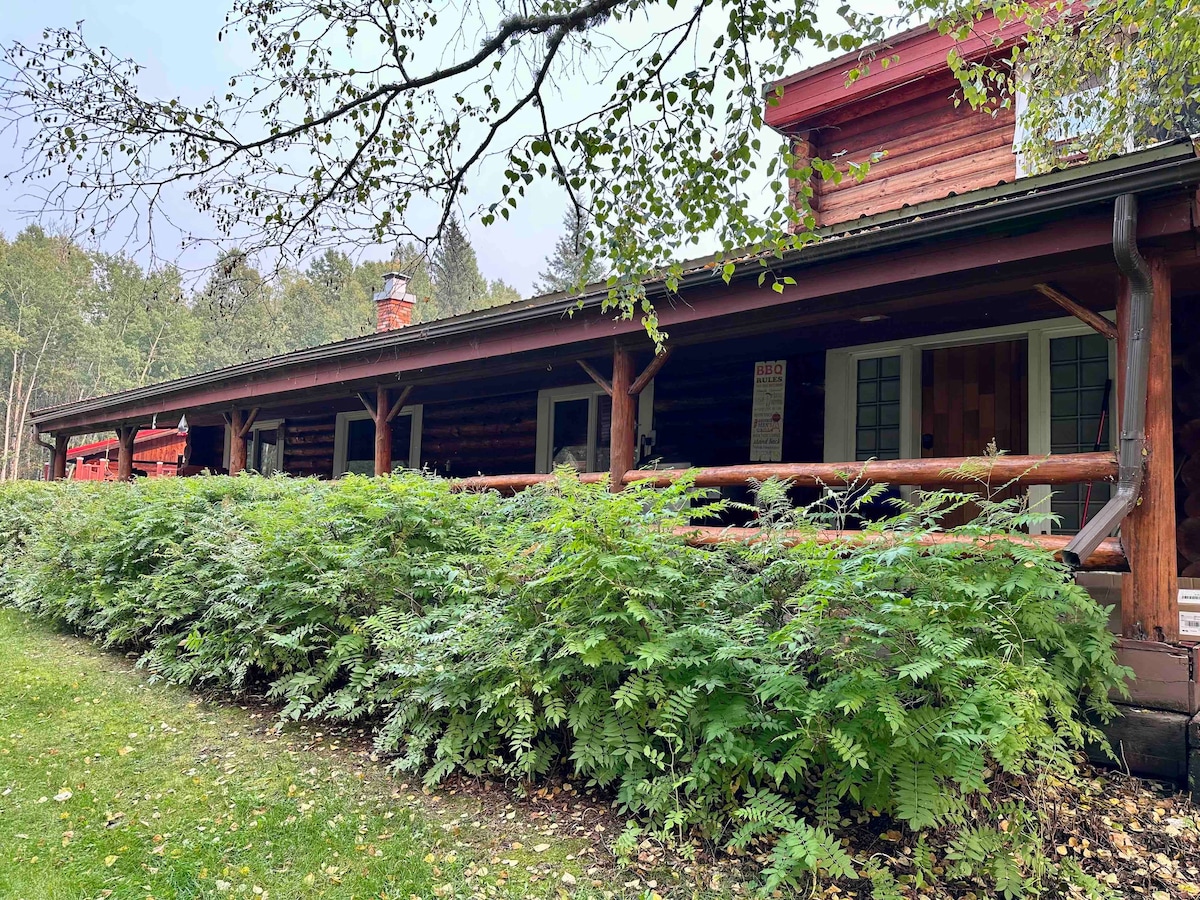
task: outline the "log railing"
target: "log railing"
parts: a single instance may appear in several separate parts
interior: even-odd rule
[[[971,544],[981,547],[1005,543],[1041,548],[1059,555],[1071,538],[1067,535],[1022,535],[1018,534],[968,535],[945,533],[930,533],[918,536],[916,544],[927,547],[957,544]],[[707,546],[733,542],[748,542],[767,538],[761,529],[740,527],[680,526],[675,531],[695,546]],[[815,531],[786,531],[782,536],[786,546],[805,542],[830,543],[874,543],[887,544],[892,538],[885,532],[819,530]],[[1119,540],[1109,538],[1104,541],[1083,564],[1081,568],[1109,570],[1124,568],[1127,562]]]
[[[666,487],[689,473],[696,487],[739,486],[773,477],[806,487],[877,483],[932,488],[960,488],[967,491],[985,484],[994,489],[1010,485],[1055,485],[1114,480],[1117,475],[1117,457],[1111,452],[1050,455],[886,460],[846,463],[794,463],[709,467],[686,470],[629,470],[621,477],[621,483]],[[1007,542],[1039,547],[1059,554],[1070,538],[1057,535],[1003,535],[987,536],[935,533],[921,536],[917,543],[927,546],[961,543],[984,545],[994,542]],[[557,478],[552,473],[470,477],[454,481],[455,491],[493,490],[513,492]],[[754,540],[762,536],[761,530],[752,528],[686,526],[676,530],[697,545]],[[855,531],[786,532],[784,540],[821,542],[888,541],[886,533]],[[1119,540],[1108,539],[1081,566],[1085,569],[1123,569],[1127,563]],[[599,483],[606,473],[589,473],[578,476],[583,483]]]
[[[1008,485],[1056,485],[1114,480],[1117,475],[1117,457],[1109,452],[1039,456],[1017,456],[875,460],[866,462],[757,464],[675,470],[635,469],[624,472],[622,484],[646,483],[658,487],[668,486],[690,472],[697,487],[737,486],[774,477],[803,487],[842,486],[857,483],[882,483],[930,488],[959,487],[967,489],[983,481],[993,487]],[[456,490],[484,490],[515,491],[555,479],[552,473],[465,477],[454,482]],[[603,479],[603,473],[587,473],[579,477],[584,483],[596,483]]]

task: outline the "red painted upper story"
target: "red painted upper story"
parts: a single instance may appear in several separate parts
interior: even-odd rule
[[[989,18],[979,22],[964,40],[923,25],[854,53],[823,63],[769,86],[766,122],[793,140],[797,156],[832,161],[843,174],[854,164],[872,161],[865,179],[848,176],[836,182],[815,177],[807,184],[793,184],[793,190],[810,190],[818,225],[830,225],[1014,180],[1018,176],[1014,143],[1016,123],[1012,106],[990,113],[973,110],[968,103],[955,103],[959,86],[946,61],[951,50],[972,61],[1008,52],[1027,32],[1023,22],[1005,23]],[[849,73],[864,66],[867,72],[849,83]],[[778,87],[783,94],[773,103]]]
[[[136,460],[176,462],[179,456],[184,453],[186,442],[186,433],[174,428],[165,429],[144,429],[138,432],[134,445],[134,456]],[[86,462],[91,462],[97,459],[116,459],[119,441],[114,438],[83,445],[68,450],[68,459],[72,461],[82,460]]]

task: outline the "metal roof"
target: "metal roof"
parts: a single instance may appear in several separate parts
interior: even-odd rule
[[[736,259],[735,280],[758,278],[764,264],[784,268],[809,266],[890,247],[1109,200],[1122,193],[1138,193],[1200,183],[1200,162],[1194,142],[1182,139],[1129,154],[901,208],[818,229],[819,240],[779,256],[749,252]],[[579,295],[556,293],[428,323],[321,345],[143,387],[33,411],[29,418],[39,431],[54,431],[54,421],[231,382],[258,374],[350,358],[441,339],[467,336],[547,318],[563,318],[581,308],[598,312],[609,295],[607,283],[595,283]],[[723,263],[710,256],[684,262],[681,286],[719,283]],[[647,295],[654,299],[669,293],[662,279],[646,284]]]
[[[119,439],[113,438],[82,445],[68,450],[68,458],[73,459],[104,453],[119,446]],[[183,437],[185,433],[176,428],[166,428],[162,429],[152,429],[139,431],[135,439],[135,446],[144,444],[169,436]]]

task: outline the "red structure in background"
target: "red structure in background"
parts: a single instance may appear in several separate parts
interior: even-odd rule
[[[135,474],[147,477],[168,477],[180,474],[186,446],[186,433],[175,428],[165,429],[149,429],[140,431],[134,441],[133,465]],[[90,480],[94,481],[117,480],[119,439],[108,439],[69,449],[67,478],[73,480]]]

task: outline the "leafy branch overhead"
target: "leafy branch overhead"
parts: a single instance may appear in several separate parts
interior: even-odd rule
[[[1175,134],[1197,100],[1198,12],[1177,0],[1099,0],[1080,21],[1061,14],[1066,4],[973,0],[947,5],[935,0],[899,0],[895,17],[864,16],[845,5],[828,17],[815,4],[782,0],[587,0],[449,7],[427,0],[236,0],[219,39],[247,42],[254,62],[209,99],[194,103],[147,92],[138,63],[88,41],[81,26],[47,29],[40,44],[7,46],[1,101],[27,150],[20,176],[43,187],[43,207],[77,214],[81,226],[108,230],[132,218],[138,234],[151,241],[163,223],[165,199],[179,191],[213,220],[217,237],[249,253],[268,246],[301,255],[330,244],[375,244],[440,238],[455,213],[490,223],[510,216],[539,180],[560,185],[610,270],[611,301],[629,316],[641,311],[653,332],[655,317],[638,284],[653,274],[675,287],[683,259],[703,240],[719,246],[718,260],[752,247],[767,257],[813,239],[806,199],[792,206],[788,179],[833,172],[828,161],[798,162],[782,137],[763,128],[763,86],[808,64],[804,50],[848,51],[895,29],[902,18],[935,17],[943,29],[965,38],[987,15],[1023,18],[1034,31],[1029,45],[982,64],[950,54],[962,84],[959,100],[982,106],[1011,103],[1013,78],[1029,72],[1030,121],[1045,139],[1061,121],[1061,97],[1091,90],[1075,117],[1086,125],[1086,152],[1102,152],[1130,139],[1129,122],[1146,122],[1145,134]],[[868,53],[848,78],[891,60]]]

